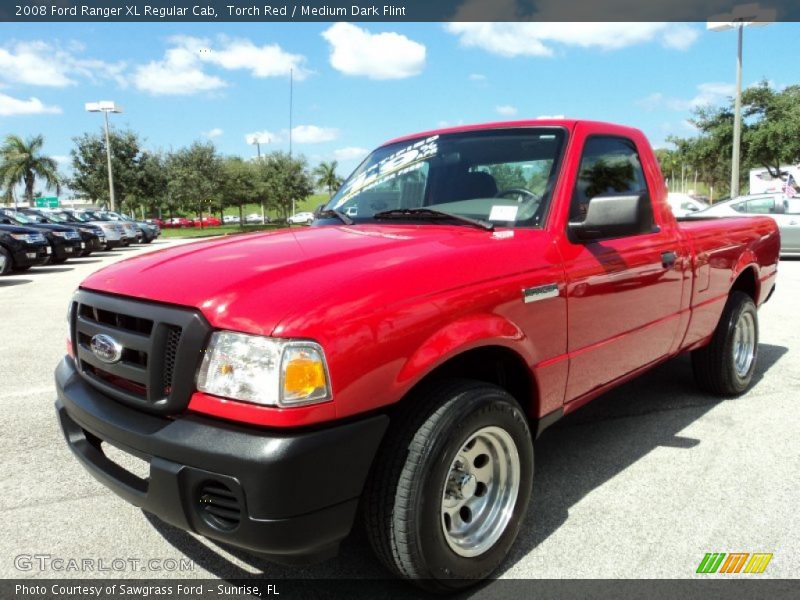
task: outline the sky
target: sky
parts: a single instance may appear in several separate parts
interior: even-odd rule
[[[254,138],[260,140],[262,152],[288,149],[290,70],[294,71],[292,136],[294,153],[304,154],[312,166],[323,160],[338,160],[340,175],[347,175],[370,150],[392,137],[444,126],[491,121],[556,116],[613,121],[643,129],[655,147],[665,146],[667,135],[686,137],[696,132],[688,121],[693,107],[724,102],[735,90],[736,32],[708,32],[701,23],[449,23],[59,23],[0,24],[0,135],[45,136],[45,152],[57,159],[67,175],[74,136],[101,130],[102,115],[84,111],[86,101],[113,100],[125,111],[111,116],[112,126],[136,130],[149,150],[173,150],[199,140],[211,140],[223,155],[255,156]],[[766,80],[778,88],[798,82],[799,23],[780,23],[744,30],[744,86]]]

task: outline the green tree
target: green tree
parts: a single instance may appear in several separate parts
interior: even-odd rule
[[[250,203],[259,202],[257,165],[237,157],[226,157],[222,163],[222,173],[221,196],[225,205],[238,207],[239,211],[240,224],[244,224],[243,206]]]
[[[800,160],[800,85],[790,86],[780,91],[773,90],[765,81],[759,85],[749,88],[742,93],[743,116],[746,123],[743,136],[745,150],[744,155],[746,163],[752,167],[764,166],[774,178],[780,177],[780,165],[793,164]]]
[[[190,147],[181,149],[168,155],[166,162],[168,204],[171,210],[177,206],[189,211],[198,213],[202,216],[221,204],[222,198],[223,181],[222,161],[211,142],[195,142]]]
[[[61,184],[56,161],[52,158],[41,153],[44,143],[44,136],[38,135],[30,138],[26,141],[19,136],[10,134],[5,139],[0,151],[0,188],[5,188],[4,197],[7,203],[13,196],[13,188],[20,184],[24,185],[24,197],[30,206],[34,206],[34,186],[37,179],[41,180],[45,185],[47,189],[55,188],[57,194],[60,194]]]
[[[73,176],[70,181],[70,187],[78,196],[102,204],[109,204],[109,195],[107,161],[104,132],[91,134],[87,133],[73,139],[75,146],[71,151],[73,172]],[[140,166],[143,156],[140,139],[135,132],[128,130],[119,131],[111,130],[109,136],[111,149],[115,196],[127,206],[136,203],[140,181]]]
[[[338,162],[334,160],[330,162],[321,162],[313,171],[316,185],[327,189],[329,193],[329,198],[333,196],[334,191],[340,187],[343,181],[341,177],[335,172],[338,167]]]

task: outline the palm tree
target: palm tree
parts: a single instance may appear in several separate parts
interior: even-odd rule
[[[342,182],[342,179],[335,173],[338,166],[338,161],[327,162],[322,162],[314,169],[313,173],[317,185],[328,188],[329,197],[332,197],[334,190],[338,189]]]
[[[26,141],[19,136],[11,134],[6,137],[0,151],[0,186],[10,190],[17,185],[24,184],[25,188],[24,197],[32,207],[34,203],[34,186],[37,178],[43,180],[47,189],[55,188],[58,195],[60,191],[60,180],[57,170],[56,160],[41,153],[44,142],[43,136],[39,135],[30,138]]]

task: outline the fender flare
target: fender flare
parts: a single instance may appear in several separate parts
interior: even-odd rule
[[[407,391],[436,369],[452,359],[466,352],[484,347],[502,347],[514,353],[529,367],[537,362],[535,345],[517,325],[503,317],[495,314],[481,313],[461,318],[449,323],[427,338],[415,351],[403,365],[397,376],[397,385]],[[538,390],[535,374],[530,372],[531,384],[534,390]]]

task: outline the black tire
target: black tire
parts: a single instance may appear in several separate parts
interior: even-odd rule
[[[14,265],[12,256],[6,248],[0,246],[0,276],[10,273]]]
[[[53,255],[50,262],[52,264],[62,264],[67,262],[68,258],[68,257],[57,258],[55,257],[57,256]]]
[[[472,585],[489,576],[501,563],[516,538],[530,499],[533,473],[533,444],[526,417],[517,402],[501,388],[481,382],[460,380],[452,380],[425,387],[404,401],[394,418],[374,462],[374,466],[365,489],[362,508],[366,531],[376,555],[390,571],[432,591],[452,591]],[[467,442],[488,428],[499,428],[514,442],[519,462],[516,498],[509,494],[513,506],[509,520],[497,529],[500,533],[480,555],[468,557],[455,552],[445,535],[444,494],[454,460],[468,449]],[[475,491],[469,494],[474,498],[482,494]]]
[[[733,291],[727,301],[710,343],[705,347],[695,350],[691,353],[693,373],[698,386],[704,391],[721,397],[732,397],[740,395],[746,391],[751,384],[757,360],[758,344],[758,326],[757,309],[751,297],[743,292]],[[752,325],[752,356],[745,370],[743,363],[737,370],[737,326],[748,328],[748,319]]]
[[[12,265],[12,271],[17,273],[22,272],[28,271],[31,267],[31,265],[21,266],[14,265],[13,267]]]

